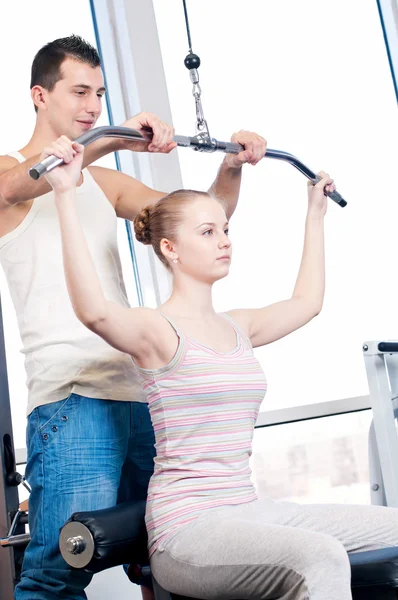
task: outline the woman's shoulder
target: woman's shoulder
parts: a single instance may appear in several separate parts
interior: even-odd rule
[[[233,323],[239,327],[241,331],[245,334],[245,336],[249,338],[250,330],[250,318],[248,309],[233,309],[223,313],[226,317],[230,319]]]

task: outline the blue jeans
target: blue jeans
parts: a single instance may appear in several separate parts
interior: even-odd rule
[[[27,460],[26,477],[32,489],[29,501],[29,523],[31,540],[25,552],[21,580],[15,591],[15,600],[73,600],[87,598],[84,590],[91,581],[92,576],[82,571],[71,569],[63,559],[59,551],[58,542],[60,529],[73,512],[95,510],[110,507],[120,502],[146,499],[149,480],[153,472],[154,446],[155,440],[147,404],[93,399],[73,394],[65,400],[38,407],[28,416],[27,439]]]

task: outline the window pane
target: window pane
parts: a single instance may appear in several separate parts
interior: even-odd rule
[[[370,504],[369,468],[368,463],[368,435],[371,418],[371,411],[365,411],[264,428],[255,430],[251,463],[255,483],[259,497],[271,497],[275,499],[309,503],[325,502]]]
[[[327,2],[286,0],[275,2],[253,0],[243,6],[241,0],[188,2],[193,48],[202,61],[199,71],[204,110],[212,136],[223,140],[241,128],[257,131],[267,137],[270,147],[291,152],[314,170],[329,170],[349,204],[344,210],[331,201],[326,219],[327,287],[323,312],[311,324],[276,344],[256,351],[269,379],[269,389],[263,409],[293,406],[367,394],[368,390],[361,349],[363,341],[380,337],[398,338],[396,256],[397,194],[393,177],[396,170],[398,131],[395,96],[376,4],[359,0]],[[231,222],[230,232],[235,251],[230,277],[215,287],[216,308],[260,307],[290,296],[300,262],[306,206],[306,179],[289,164],[267,159],[255,168],[246,167],[239,206]],[[188,72],[182,62],[188,50],[181,0],[154,0],[167,82],[176,133],[192,135],[195,113]],[[212,180],[222,157],[179,149],[184,186],[206,190]]]

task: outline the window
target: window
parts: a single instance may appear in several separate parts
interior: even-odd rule
[[[324,502],[370,504],[370,492],[368,458],[368,435],[371,418],[371,411],[365,411],[324,418],[256,429],[254,434],[252,462],[253,478],[259,497],[271,497],[275,499],[309,503]]]
[[[330,201],[326,222],[327,288],[323,312],[313,322],[284,340],[256,351],[268,377],[270,387],[262,410],[314,403],[367,394],[368,390],[361,349],[363,340],[398,337],[396,313],[397,281],[395,274],[397,206],[393,175],[396,169],[398,131],[395,96],[376,3],[351,2],[317,3],[313,0],[270,2],[252,0],[244,9],[238,0],[188,2],[193,48],[202,61],[199,71],[204,111],[213,137],[227,141],[232,132],[242,128],[257,131],[267,137],[270,147],[291,152],[315,170],[329,170],[349,205],[343,209]],[[261,306],[290,297],[301,257],[306,201],[306,179],[290,165],[267,159],[260,166],[245,168],[240,203],[229,228],[235,252],[230,277],[217,285],[214,296],[218,309]],[[193,135],[195,114],[188,72],[182,63],[188,48],[181,0],[154,0],[156,16],[174,124],[177,134]],[[202,154],[180,149],[179,154],[184,186],[207,189],[223,156]]]

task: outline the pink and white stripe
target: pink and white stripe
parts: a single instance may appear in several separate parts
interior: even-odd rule
[[[236,331],[237,345],[231,353],[219,353],[186,336],[170,321],[180,339],[176,354],[167,366],[157,370],[139,369],[142,384],[147,395],[156,438],[156,449],[155,468],[149,487],[146,516],[150,555],[154,553],[161,542],[183,525],[193,521],[204,510],[254,501],[257,496],[251,480],[251,471],[249,465],[254,427],[261,402],[266,391],[266,380],[260,365],[255,357],[249,340],[228,315],[224,314]]]

